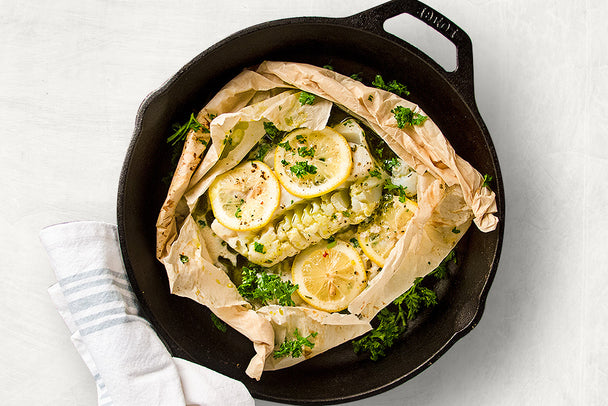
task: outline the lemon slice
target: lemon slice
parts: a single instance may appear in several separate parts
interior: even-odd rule
[[[383,267],[386,260],[398,240],[404,233],[407,225],[413,216],[417,209],[417,204],[413,201],[406,198],[405,202],[401,202],[398,196],[394,196],[392,201],[388,202],[380,214],[375,217],[371,222],[361,223],[358,227],[358,232],[357,239],[361,248],[366,256],[378,266]]]
[[[269,222],[280,201],[280,185],[272,170],[265,164],[259,161],[248,161],[218,176],[209,187],[208,195],[213,213],[218,222],[227,228],[237,231],[245,231],[259,229]]]
[[[336,241],[332,243],[323,242],[305,249],[295,257],[292,267],[292,279],[299,287],[297,292],[304,301],[316,309],[331,312],[336,312],[346,309],[350,302],[367,286],[367,277],[364,265],[357,251],[349,244],[342,241]]]
[[[286,190],[297,197],[308,198],[320,196],[336,188],[349,177],[352,167],[352,156],[349,144],[343,136],[331,128],[327,127],[320,131],[303,128],[292,131],[279,143],[275,153],[274,168],[279,180]]]

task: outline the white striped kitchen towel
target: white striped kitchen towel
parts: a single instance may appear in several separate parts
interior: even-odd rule
[[[41,231],[40,238],[47,251],[58,282],[49,288],[50,295],[71,332],[71,339],[95,379],[99,406],[143,405],[147,406],[184,405],[254,405],[253,399],[243,384],[204,367],[171,356],[147,321],[138,315],[138,304],[128,281],[120,252],[116,226],[97,222],[75,222],[51,226]]]

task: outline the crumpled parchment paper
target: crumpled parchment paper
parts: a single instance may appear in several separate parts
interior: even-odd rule
[[[412,111],[425,115],[418,106],[387,91],[368,87],[357,81],[333,71],[301,63],[265,61],[255,70],[245,70],[231,81],[198,113],[197,120],[211,131],[190,131],[157,222],[157,257],[166,267],[172,293],[192,299],[206,306],[220,318],[252,341],[256,352],[245,372],[251,377],[259,380],[263,371],[288,367],[352,339],[370,330],[370,320],[383,308],[409,288],[416,277],[424,276],[434,269],[458,242],[473,221],[480,230],[486,232],[494,230],[497,224],[495,194],[483,185],[483,177],[470,164],[458,156],[430,117],[420,126],[409,126],[399,129],[391,110],[396,106],[409,107]],[[321,130],[326,125],[333,103],[371,128],[411,167],[418,173],[418,209],[379,274],[371,280],[366,289],[352,301],[348,309],[350,314],[332,314],[302,305],[293,307],[270,305],[255,310],[242,297],[224,270],[214,262],[210,243],[197,224],[192,214],[198,202],[217,175],[229,170],[238,164],[265,133],[261,119],[270,120],[280,130],[287,131],[301,127]],[[275,347],[291,336],[295,328],[304,336],[316,331],[315,345],[301,357],[275,359],[271,355]],[[301,105],[297,100],[301,89],[317,96],[314,105]],[[180,261],[181,254],[190,258],[186,263]],[[452,233],[455,226],[461,233]],[[224,141],[229,136],[230,144]]]

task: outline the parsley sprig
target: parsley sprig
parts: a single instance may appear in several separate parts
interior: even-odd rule
[[[310,340],[314,338],[319,334],[317,332],[313,332],[306,337],[301,336],[297,328],[296,328],[293,334],[295,338],[294,340],[286,340],[280,345],[279,349],[273,352],[273,358],[280,358],[290,356],[296,358],[300,357],[303,353],[303,347],[307,347],[311,349],[314,347],[314,343]]]
[[[166,141],[169,144],[173,146],[180,142],[185,141],[187,135],[190,130],[201,131],[205,133],[209,133],[209,129],[201,124],[196,118],[192,112],[189,120],[185,124],[181,125],[177,123],[173,124],[172,129],[174,131],[173,134],[168,137]]]
[[[407,90],[406,86],[400,83],[395,80],[393,80],[388,83],[386,83],[381,75],[376,75],[372,82],[372,86],[394,93],[400,96],[407,96],[411,93]]]
[[[299,97],[299,101],[302,106],[308,104],[308,105],[312,105],[314,103],[316,96],[313,94],[303,91],[302,91]]]
[[[382,309],[375,318],[376,327],[362,337],[352,341],[355,353],[368,353],[371,360],[376,361],[385,356],[388,351],[406,330],[408,321],[414,319],[424,308],[428,308],[437,304],[437,297],[434,291],[422,285],[424,278],[420,277],[415,279],[414,284],[404,293],[392,302],[392,306]],[[456,262],[455,254],[452,250],[434,271],[428,274],[437,279],[441,279],[447,276],[449,262]]]
[[[246,299],[260,302],[265,305],[276,301],[279,305],[288,306],[296,306],[291,297],[294,292],[298,289],[298,285],[294,285],[291,281],[285,281],[281,280],[280,276],[266,272],[260,266],[250,263],[242,268],[242,282],[238,287],[239,293]]]
[[[308,163],[307,161],[299,161],[294,164],[292,164],[289,168],[293,175],[300,178],[308,174],[317,174],[317,167]]]
[[[408,125],[412,126],[415,125],[421,125],[425,122],[428,117],[414,112],[409,108],[401,106],[397,106],[391,110],[397,122],[398,127],[401,129]]]
[[[405,203],[407,198],[406,193],[406,187],[405,187],[401,185],[397,185],[393,184],[391,180],[387,179],[384,185],[384,189],[390,192],[396,191],[398,194],[400,203]]]
[[[484,174],[483,179],[482,187],[485,187],[491,190],[489,184],[493,179],[492,175]]]
[[[224,333],[227,331],[227,324],[223,321],[217,316],[213,313],[211,313],[211,319],[215,327],[219,330]]]

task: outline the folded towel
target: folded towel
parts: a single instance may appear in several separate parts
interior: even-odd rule
[[[253,399],[243,384],[199,365],[171,356],[147,321],[139,316],[138,302],[132,290],[123,264],[119,246],[116,226],[97,222],[74,222],[48,227],[41,231],[40,238],[47,251],[58,282],[49,288],[50,295],[72,334],[72,341],[95,379],[97,387],[99,405],[164,405],[254,405]]]

